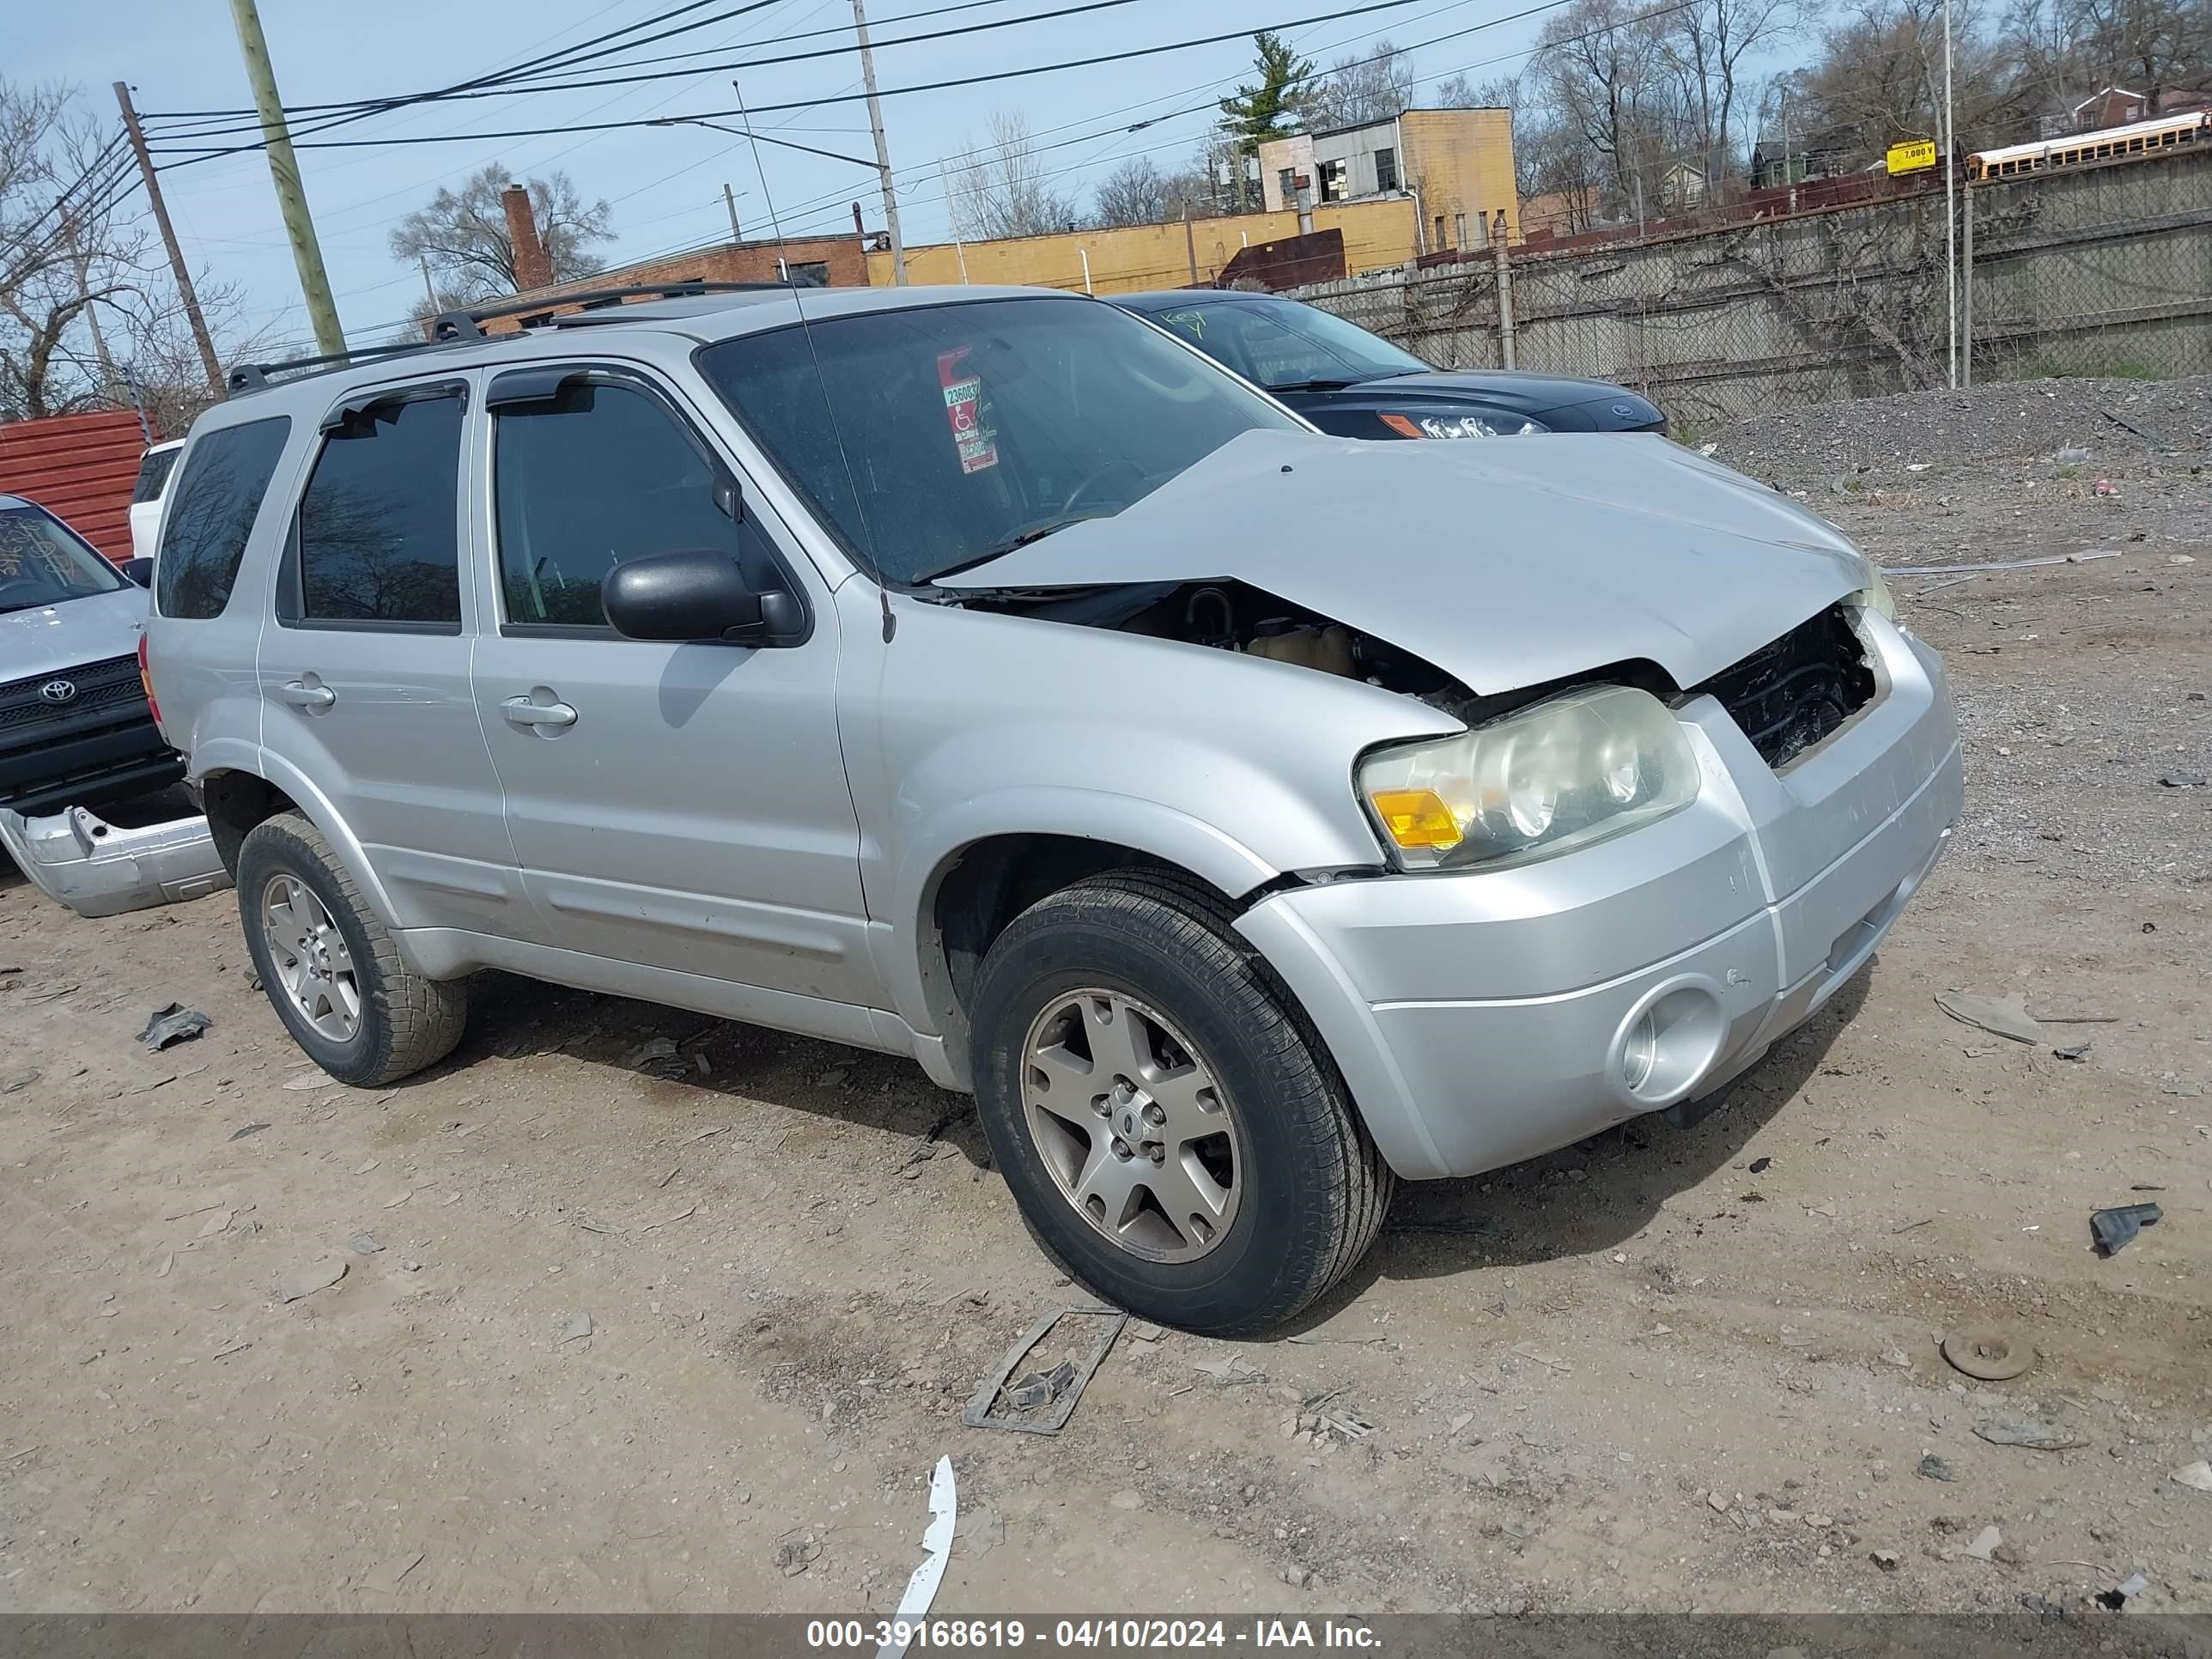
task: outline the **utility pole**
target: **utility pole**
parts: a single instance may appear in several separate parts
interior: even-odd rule
[[[77,233],[76,220],[73,213],[65,229],[83,303],[83,313],[101,374],[103,393],[112,397],[117,382],[116,370],[97,315],[97,305],[90,289],[88,261]]]
[[[426,301],[434,316],[441,308],[437,298],[432,276],[425,257],[418,255],[418,266],[423,281]]]
[[[1946,210],[1947,322],[1948,352],[1948,386],[1954,390],[1959,386],[1958,281],[1955,244],[1956,234],[1955,191],[1956,177],[1953,124],[1952,9],[1949,0],[1943,0],[1944,100],[1942,123]]]
[[[868,112],[880,179],[896,285],[908,285],[908,274],[896,195],[864,9],[864,0],[852,0]]]
[[[1972,384],[1972,343],[1974,284],[1974,225],[1975,211],[1972,196],[1972,182],[1969,179],[1961,196],[1962,246],[1960,264],[1961,285],[1960,385],[1970,388]]]
[[[346,348],[275,81],[273,70],[254,0],[230,0],[234,25],[264,137],[264,147],[280,211],[292,246],[306,307],[319,351],[327,355],[343,353]]]
[[[149,198],[211,392],[222,395],[224,383],[211,337],[185,262],[175,236],[142,129],[125,82],[118,81],[113,88]]]
[[[741,243],[742,240],[733,191],[726,180],[722,186],[732,232],[733,243]]]

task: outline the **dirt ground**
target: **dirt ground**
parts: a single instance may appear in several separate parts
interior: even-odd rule
[[[434,1073],[378,1094],[319,1087],[246,974],[232,898],[85,923],[0,875],[0,1609],[888,1611],[919,1559],[930,1466],[952,1455],[962,1520],[938,1611],[2057,1609],[2109,1620],[2090,1598],[2141,1572],[2132,1611],[2212,1610],[2212,1494],[2175,1480],[2212,1443],[2212,789],[2160,783],[2212,765],[2212,392],[2197,386],[2067,387],[2156,435],[2095,420],[2087,460],[2055,461],[2033,386],[1738,428],[1720,455],[1808,499],[1897,567],[2116,550],[2118,558],[1896,583],[1909,623],[1947,653],[1967,732],[1969,808],[1952,852],[1864,976],[1692,1128],[1650,1119],[1492,1177],[1404,1189],[1381,1243],[1350,1283],[1285,1340],[1249,1346],[1125,1333],[1058,1438],[966,1430],[959,1409],[1013,1338],[1047,1310],[1083,1302],[1029,1241],[966,1107],[903,1063],[649,1006],[496,979],[482,985],[464,1047]],[[1948,1019],[1933,998],[1948,988],[2022,995],[2036,1014],[2094,1017],[2023,1047]],[[1976,1382],[1945,1364],[1940,1337],[2001,1326],[2038,1356],[2016,1382]],[[2089,1247],[2090,1211],[2149,1198],[2165,1218],[2111,1260]],[[131,1040],[149,1012],[175,1000],[210,1013],[213,1030],[157,1056]],[[2030,1418],[2083,1443],[2056,1452],[1987,1443],[1976,1425]],[[654,1036],[676,1038],[690,1069],[671,1081],[628,1062]],[[337,1285],[280,1304],[280,1279],[343,1260]],[[1993,457],[2017,402],[2026,459]],[[1304,1428],[1320,1410],[1372,1432]]]

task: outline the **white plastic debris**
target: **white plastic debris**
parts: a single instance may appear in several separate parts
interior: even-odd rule
[[[940,1456],[932,1474],[929,1499],[931,1518],[921,1538],[926,1558],[913,1571],[893,1617],[895,1625],[908,1625],[922,1618],[929,1610],[944,1574],[957,1522],[957,1491],[953,1470],[948,1456]],[[879,1644],[877,1659],[902,1659],[908,1644],[904,1638]]]

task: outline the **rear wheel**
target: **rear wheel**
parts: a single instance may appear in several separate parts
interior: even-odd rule
[[[460,983],[429,980],[405,968],[394,943],[313,823],[297,813],[284,813],[259,823],[245,836],[240,849],[236,884],[247,949],[273,1007],[299,1046],[333,1077],[357,1086],[375,1086],[402,1078],[446,1056],[459,1041],[465,1022],[465,990]]]
[[[1084,881],[1039,902],[1007,927],[986,957],[975,1000],[974,1057],[980,1111],[998,1159],[1032,1229],[1055,1259],[1101,1294],[1147,1318],[1218,1335],[1259,1334],[1281,1323],[1328,1289],[1362,1256],[1379,1230],[1393,1184],[1328,1056],[1287,995],[1236,934],[1226,906],[1200,884],[1160,872],[1117,872]]]

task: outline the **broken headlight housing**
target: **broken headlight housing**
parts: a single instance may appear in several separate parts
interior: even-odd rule
[[[1501,416],[1497,418],[1472,413],[1461,415],[1382,414],[1379,420],[1393,431],[1406,438],[1446,439],[1541,434],[1551,428],[1532,419]]]
[[[1359,793],[1397,866],[1412,870],[1532,861],[1616,835],[1679,811],[1696,799],[1700,783],[1698,757],[1671,710],[1644,690],[1595,685],[1551,697],[1455,737],[1380,750],[1366,756],[1357,770]]]
[[[1893,624],[1899,622],[1898,612],[1893,595],[1887,582],[1881,568],[1869,558],[1865,562],[1868,580],[1865,586],[1849,597],[1845,602],[1875,611]]]

